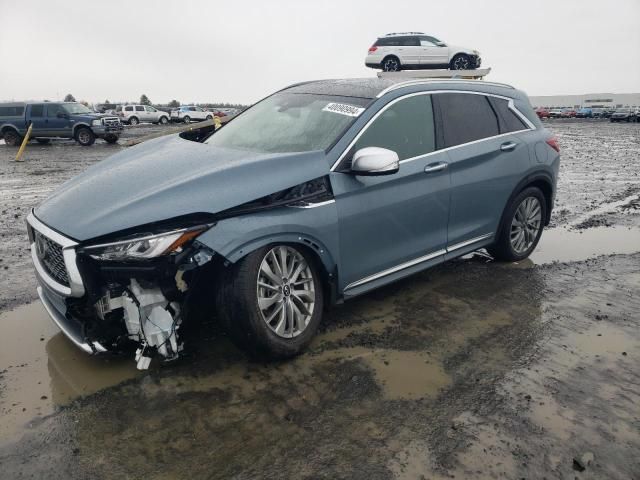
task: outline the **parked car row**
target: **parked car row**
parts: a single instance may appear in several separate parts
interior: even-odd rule
[[[566,108],[558,108],[548,109],[543,107],[535,108],[535,112],[540,119],[549,118],[598,118],[609,119],[613,122],[619,121],[634,122],[640,122],[640,108],[634,108],[625,107],[616,109],[596,108],[590,108],[586,107],[578,109]]]

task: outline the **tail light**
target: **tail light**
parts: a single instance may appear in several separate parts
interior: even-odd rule
[[[560,151],[559,143],[555,137],[553,137],[547,140],[546,139],[546,143],[557,152],[559,153]]]
[[[375,46],[371,46],[368,51],[370,53],[374,53],[377,49],[379,47]]]

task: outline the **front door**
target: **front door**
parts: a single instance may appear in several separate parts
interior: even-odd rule
[[[433,40],[428,37],[420,37],[420,64],[425,65],[446,65],[448,62],[448,47],[437,45]]]
[[[340,245],[340,286],[346,295],[360,293],[406,273],[410,273],[443,256],[447,238],[447,221],[449,209],[449,174],[446,162],[446,152],[436,152],[432,103],[430,95],[417,95],[391,102],[363,131],[337,170],[330,175],[339,217]],[[401,160],[399,172],[383,176],[357,176],[347,170],[354,152],[369,145],[394,150]]]
[[[33,104],[29,106],[30,110],[29,111],[28,118],[30,118],[33,128],[32,134],[34,137],[39,135],[46,136],[50,135],[49,128],[45,114],[45,104]]]
[[[51,136],[69,137],[73,129],[73,120],[70,119],[68,113],[61,104],[49,103],[46,106],[46,116],[47,128]]]

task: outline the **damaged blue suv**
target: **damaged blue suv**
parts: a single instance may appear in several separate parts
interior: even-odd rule
[[[208,136],[192,141],[176,135],[152,140],[114,155],[65,184],[28,216],[28,227],[40,298],[54,321],[73,342],[88,353],[135,350],[138,368],[146,368],[154,356],[172,360],[184,349],[180,328],[202,316],[205,306],[225,326],[232,339],[252,355],[282,358],[298,354],[310,343],[326,308],[447,260],[484,247],[500,261],[522,261],[534,250],[551,215],[559,167],[558,144],[542,126],[524,93],[509,86],[482,81],[353,79],[301,83],[272,94]]]

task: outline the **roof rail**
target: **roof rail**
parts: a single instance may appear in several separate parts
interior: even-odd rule
[[[422,85],[436,83],[463,84],[492,86],[503,87],[511,89],[515,89],[513,86],[502,83],[473,80],[453,79],[439,79],[433,78],[435,79],[408,80],[408,81],[399,82],[388,87],[377,94],[376,98],[380,98],[390,92],[402,88],[417,85]]]
[[[425,33],[423,32],[392,32],[394,33],[389,33],[384,36],[386,37],[402,35],[425,35]]]

